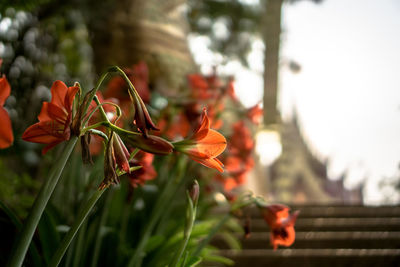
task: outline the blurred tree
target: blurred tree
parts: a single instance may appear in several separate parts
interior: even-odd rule
[[[188,27],[181,10],[185,0],[171,0],[167,1],[159,0],[142,1],[138,0],[112,1],[106,1],[99,7],[97,1],[88,0],[92,7],[97,5],[97,8],[88,10],[90,17],[88,24],[92,35],[92,43],[94,51],[94,61],[98,73],[111,64],[115,64],[125,67],[130,67],[133,63],[143,60],[149,65],[151,83],[159,90],[175,90],[185,82],[184,76],[195,69],[194,62],[189,50],[186,38]]]
[[[211,41],[210,48],[226,56],[226,60],[239,59],[244,66],[248,66],[247,56],[251,49],[252,42],[257,38],[262,39],[265,45],[264,62],[264,122],[266,125],[279,123],[279,116],[276,105],[277,100],[278,80],[280,38],[281,30],[281,10],[284,2],[293,3],[298,2],[303,0],[262,0],[257,4],[249,4],[245,1],[235,0],[231,1],[227,0],[207,0],[203,1],[189,0],[189,6],[188,17],[192,31],[209,37]],[[316,3],[322,2],[322,0],[310,0]]]
[[[249,5],[237,0],[228,1],[212,0],[199,1],[193,0],[189,0],[188,5],[189,9],[187,15],[192,31],[209,37],[211,41],[210,48],[211,49],[222,54],[230,59],[238,59],[246,66],[248,65],[247,58],[247,54],[251,49],[251,45],[255,35],[259,34],[261,27],[262,9],[255,5]]]

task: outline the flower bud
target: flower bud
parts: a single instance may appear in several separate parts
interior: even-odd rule
[[[117,184],[119,183],[118,176],[116,172],[116,160],[115,156],[113,143],[114,141],[114,133],[112,132],[110,136],[109,141],[107,145],[106,152],[104,158],[104,178],[100,186],[100,189],[103,189],[107,187],[112,184]]]
[[[152,121],[147,109],[143,101],[137,92],[133,90],[130,90],[129,93],[135,109],[134,119],[134,123],[138,128],[142,134],[146,137],[148,136],[147,131],[148,130],[159,130]]]
[[[118,134],[114,133],[113,136],[113,147],[115,155],[116,163],[123,170],[127,173],[131,172],[130,171],[130,167],[128,159],[129,159],[130,155],[125,145]]]
[[[144,135],[134,134],[135,133],[129,134],[125,133],[125,134],[120,136],[124,139],[125,143],[126,142],[133,146],[142,150],[153,154],[166,155],[172,153],[173,149],[174,148],[172,144],[166,140],[160,137],[152,135],[147,135],[147,137],[142,136]]]
[[[189,195],[195,207],[197,204],[200,192],[199,184],[198,184],[197,180],[194,180],[190,186],[188,191],[189,193]]]
[[[89,132],[88,131],[85,135],[81,136],[80,140],[81,142],[82,155],[82,159],[84,164],[93,164],[93,162],[90,151],[90,144],[91,136]]]

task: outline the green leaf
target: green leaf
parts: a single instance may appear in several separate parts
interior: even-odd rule
[[[230,229],[234,231],[234,232],[243,233],[244,233],[243,226],[242,226],[237,218],[232,217],[226,222],[225,226]]]
[[[146,253],[153,251],[155,249],[161,245],[165,242],[165,237],[161,235],[153,235],[155,236],[150,237],[147,244],[145,248]]]
[[[200,221],[199,223],[197,220],[193,228],[191,236],[192,236],[192,238],[204,236],[208,234],[210,230],[217,222],[217,220],[211,219],[210,220]]]
[[[46,210],[45,211],[41,219],[38,226],[38,230],[40,238],[40,242],[42,247],[44,257],[46,262],[49,263],[50,260],[56,249],[57,248],[60,241],[60,236],[58,231],[57,230],[57,226],[55,222],[54,218],[51,213]]]
[[[213,255],[209,254],[204,256],[204,260],[208,262],[214,262],[221,263],[225,265],[230,265],[228,266],[234,265],[234,261],[226,257],[219,255]]]
[[[196,257],[191,257],[187,263],[187,266],[185,263],[185,266],[192,267],[198,266],[202,261],[202,257],[198,257],[198,256]]]
[[[233,233],[229,232],[223,232],[220,234],[221,236],[231,249],[241,250],[241,244],[239,240]]]

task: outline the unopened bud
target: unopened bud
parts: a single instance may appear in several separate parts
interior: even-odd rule
[[[189,195],[194,205],[196,205],[197,204],[200,192],[199,184],[198,184],[197,180],[194,180],[190,186],[188,192],[189,190]]]
[[[147,152],[154,154],[165,155],[172,153],[174,148],[172,144],[166,140],[160,137],[152,135],[147,135],[147,137],[142,136],[144,135],[132,134],[125,134],[120,136],[125,140],[125,142],[129,143],[129,144],[146,152]]]
[[[112,184],[117,184],[119,183],[118,176],[116,172],[116,160],[115,156],[113,143],[114,141],[114,133],[112,132],[108,142],[104,159],[104,177],[103,181],[100,186],[100,189],[105,189],[103,188],[107,187]]]
[[[145,105],[143,101],[137,92],[132,89],[132,93],[130,90],[129,92],[131,96],[131,99],[135,108],[134,121],[135,124],[144,136],[147,137],[147,130],[159,130],[152,121],[152,120]]]
[[[81,136],[80,140],[81,142],[82,155],[82,159],[84,164],[93,164],[92,157],[90,151],[90,145],[91,135],[88,131],[85,135]]]
[[[116,163],[119,167],[127,173],[131,172],[130,171],[130,167],[129,162],[128,160],[130,155],[125,145],[121,139],[118,134],[114,133],[113,136],[113,147],[115,155]]]
[[[86,93],[83,99],[82,103],[80,103],[79,107],[76,113],[71,126],[71,130],[72,134],[79,136],[81,129],[82,125],[82,121],[83,121],[86,115],[85,112],[86,112],[89,105],[89,98],[90,100],[93,96],[95,91],[95,89],[92,89],[92,90]],[[79,93],[81,93],[81,89],[80,88]]]

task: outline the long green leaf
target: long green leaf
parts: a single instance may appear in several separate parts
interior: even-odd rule
[[[73,136],[67,143],[59,159],[53,167],[50,172],[50,176],[46,179],[34,203],[31,211],[28,216],[27,220],[24,224],[23,229],[17,242],[16,248],[10,260],[9,265],[11,267],[18,267],[22,266],[23,262],[29,246],[31,242],[34,232],[38,224],[42,214],[57,184],[65,165],[69,158],[79,137]]]

